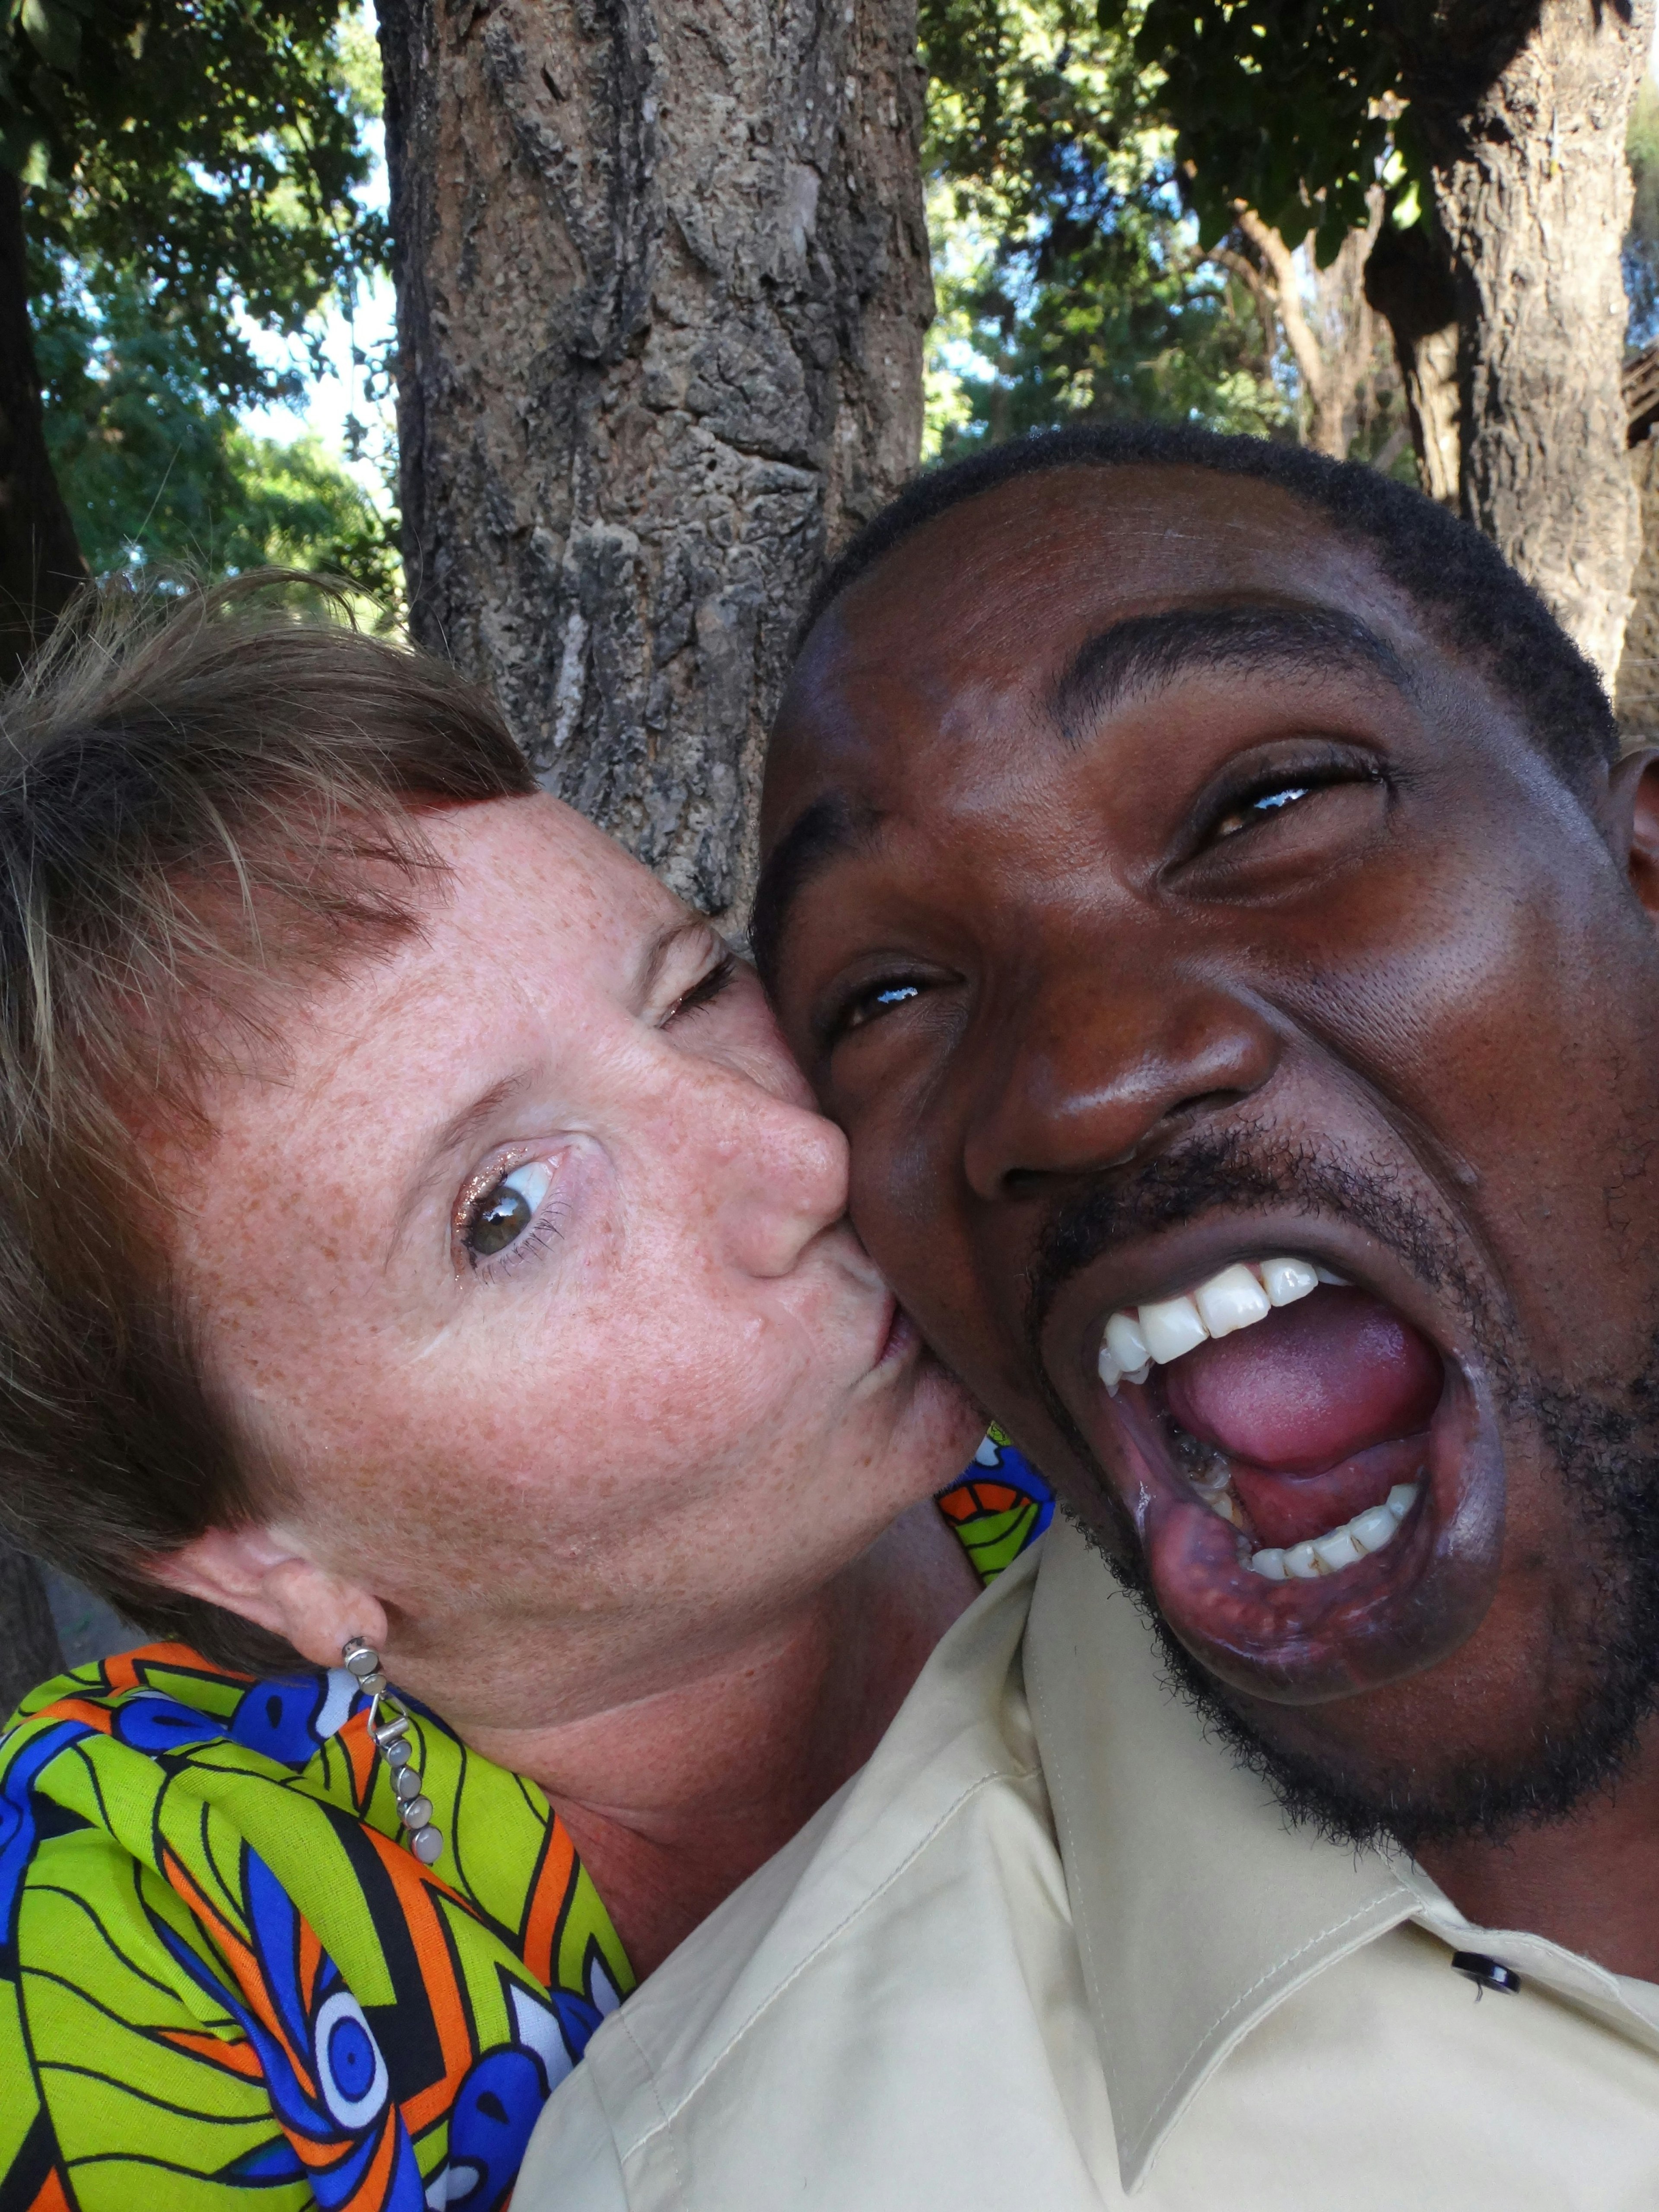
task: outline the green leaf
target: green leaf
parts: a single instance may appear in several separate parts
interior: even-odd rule
[[[40,58],[51,68],[68,76],[73,74],[80,61],[82,18],[91,11],[69,3],[69,0],[23,0],[21,14],[21,29]]]
[[[30,186],[44,182],[50,163],[50,144],[42,136],[38,123],[23,114],[14,112],[0,122],[0,167]]]

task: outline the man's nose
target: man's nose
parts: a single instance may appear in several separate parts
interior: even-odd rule
[[[1123,980],[1073,975],[1029,997],[988,1044],[997,1072],[987,1080],[966,1137],[963,1164],[971,1189],[986,1200],[1014,1195],[1025,1176],[1083,1174],[1127,1163],[1198,1115],[1236,1104],[1267,1083],[1279,1061],[1279,1039],[1261,1008],[1206,979],[1165,973]]]

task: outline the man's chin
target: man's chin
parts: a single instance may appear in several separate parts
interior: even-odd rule
[[[1594,1510],[1582,1515],[1577,1549],[1593,1594],[1581,1616],[1566,1622],[1540,1601],[1528,1610],[1547,1621],[1548,1648],[1518,1663],[1495,1662],[1486,1645],[1501,1625],[1440,1660],[1407,1668],[1391,1680],[1313,1703],[1257,1695],[1201,1662],[1164,1615],[1142,1555],[1102,1530],[1078,1524],[1141,1608],[1159,1638],[1170,1684],[1202,1715],[1208,1734],[1267,1785],[1290,1821],[1349,1847],[1402,1847],[1411,1853],[1466,1839],[1502,1843],[1522,1830],[1566,1819],[1620,1780],[1659,1707],[1659,1547],[1634,1538],[1642,1498],[1659,1495],[1659,1462],[1644,1461],[1607,1476]]]

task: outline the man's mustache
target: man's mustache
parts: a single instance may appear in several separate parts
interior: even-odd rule
[[[1261,1125],[1237,1124],[1224,1130],[1200,1130],[1142,1164],[1100,1172],[1088,1186],[1056,1200],[1039,1236],[1027,1275],[1028,1340],[1036,1348],[1055,1298],[1066,1283],[1116,1245],[1219,1212],[1291,1212],[1311,1219],[1336,1218],[1357,1224],[1389,1246],[1429,1291],[1450,1292],[1466,1313],[1478,1305],[1461,1262],[1454,1224],[1428,1212],[1382,1168],[1323,1156],[1305,1141],[1290,1141]]]

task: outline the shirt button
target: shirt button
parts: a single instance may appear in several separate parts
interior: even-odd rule
[[[1521,1977],[1510,1968],[1487,1955],[1470,1951],[1459,1951],[1453,1954],[1450,1960],[1451,1968],[1476,1985],[1477,1997],[1488,1989],[1518,1995],[1522,1986]]]

